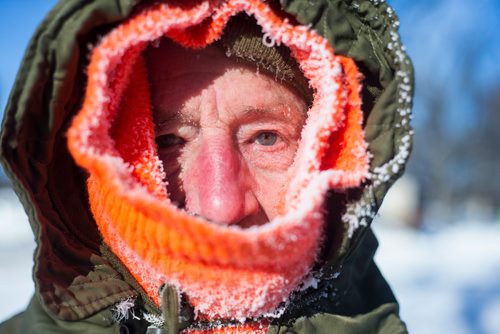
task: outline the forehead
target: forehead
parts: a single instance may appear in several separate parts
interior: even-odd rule
[[[213,45],[210,45],[202,49],[190,49],[182,47],[175,43],[167,39],[162,39],[161,43],[157,46],[152,46],[147,49],[146,56],[150,78],[153,83],[192,73],[205,73],[220,72],[225,68],[239,66],[232,58],[226,57],[222,49]]]
[[[273,104],[290,105],[305,111],[306,107],[303,99],[285,85],[266,73],[259,72],[257,68],[238,61],[231,57],[227,57],[220,47],[212,45],[197,50],[184,48],[165,38],[158,46],[151,46],[146,52],[154,108],[179,110],[192,97],[197,96],[205,89],[210,86],[217,85],[223,87],[224,98],[231,99],[232,103],[244,107],[266,107]]]

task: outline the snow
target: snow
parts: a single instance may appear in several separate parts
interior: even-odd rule
[[[35,245],[28,220],[19,201],[11,189],[7,188],[0,188],[0,301],[0,322],[10,317],[23,310],[28,303],[34,291],[33,283],[31,274],[32,258]]]
[[[500,334],[500,253],[500,224],[496,223],[484,224],[471,222],[461,223],[431,231],[417,231],[385,226],[380,218],[374,221],[375,232],[380,241],[380,245],[376,260],[382,272],[393,288],[401,306],[401,315],[412,334],[452,333],[457,334]],[[10,189],[0,187],[0,302],[0,321],[4,320],[25,308],[34,290],[31,277],[32,255],[35,247],[29,224],[20,204]]]
[[[500,224],[484,224],[471,222],[461,223],[434,231],[419,231],[389,228],[375,221],[376,231],[380,244],[376,260],[382,272],[393,288],[400,303],[402,318],[406,321],[411,333],[463,333],[486,334],[500,333],[500,246]]]

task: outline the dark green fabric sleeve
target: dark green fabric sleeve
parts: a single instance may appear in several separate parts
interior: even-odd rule
[[[405,324],[398,318],[398,306],[394,303],[389,303],[381,306],[370,312],[354,317],[349,317],[323,313],[317,314],[311,317],[303,317],[296,320],[291,327],[283,326],[279,327],[275,326],[270,327],[269,334],[286,334],[292,332],[299,334],[371,334],[403,334],[408,333]]]
[[[118,334],[120,329],[118,324],[112,321],[111,312],[105,311],[81,321],[63,321],[52,318],[47,313],[41,306],[38,297],[34,296],[26,310],[10,319],[0,325],[0,334],[78,334]]]

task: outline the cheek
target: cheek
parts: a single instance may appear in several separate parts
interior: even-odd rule
[[[175,173],[179,170],[180,163],[179,161],[180,155],[180,151],[161,152],[163,151],[159,149],[159,156],[163,164],[163,168],[167,178],[171,175]]]
[[[172,201],[181,204],[184,202],[185,196],[185,188],[182,180],[184,172],[191,162],[189,158],[193,154],[186,154],[192,149],[189,147],[184,147],[179,149],[159,151],[159,156],[163,164],[163,167],[167,183],[167,190]],[[188,144],[185,146],[189,146],[189,142]]]
[[[180,157],[181,155],[179,151],[173,152],[162,152],[160,149],[159,156],[163,164],[163,169],[165,173],[165,179],[167,182],[167,190],[169,194],[170,199],[174,202],[182,203],[184,197],[183,192],[182,182],[180,180],[180,174],[181,168]]]
[[[281,147],[268,148],[255,145],[248,147],[242,151],[246,165],[254,182],[253,185],[253,192],[259,203],[270,220],[283,213],[284,205],[284,199],[291,177],[291,173],[293,169],[293,163],[298,145],[294,142],[291,146],[283,142]]]
[[[285,142],[281,142],[270,147],[252,144],[241,148],[242,154],[246,163],[249,168],[265,174],[272,173],[284,173],[289,169],[293,162],[298,145],[294,143],[291,145]]]
[[[260,171],[254,175],[255,186],[254,190],[254,194],[267,216],[270,220],[283,213],[284,197],[290,180],[289,173],[273,173]]]

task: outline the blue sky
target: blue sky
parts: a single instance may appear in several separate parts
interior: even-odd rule
[[[0,0],[0,40],[2,44],[0,55],[0,109],[2,115],[6,103],[25,49],[31,36],[40,22],[57,1],[53,0]]]
[[[485,91],[494,85],[500,85],[500,0],[478,0],[474,1],[452,0],[433,1],[429,0],[388,0],[400,17],[402,38],[414,63],[416,72],[416,90],[414,114],[414,124],[417,129],[422,126],[428,115],[428,108],[424,103],[426,94],[433,89],[443,92],[446,122],[448,126],[443,129],[453,136],[459,136],[473,130],[476,122],[481,113],[480,107],[473,98],[473,93]]]

